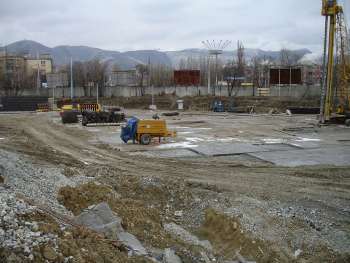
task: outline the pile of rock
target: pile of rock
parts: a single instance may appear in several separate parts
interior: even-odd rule
[[[19,193],[39,203],[45,202],[45,205],[49,206],[59,213],[64,214],[71,215],[65,208],[65,207],[59,204],[56,197],[60,188],[68,185],[73,186],[90,181],[89,179],[83,176],[73,176],[68,178],[62,174],[62,169],[48,166],[36,166],[29,160],[15,153],[2,150],[0,150],[0,176],[2,176],[6,186],[11,188],[13,192]]]
[[[24,215],[30,214],[34,212],[36,208],[27,204],[22,200],[17,199],[15,195],[8,190],[3,188],[0,185],[0,247],[14,252],[16,256],[22,255],[29,260],[34,260],[33,249],[36,247],[43,246],[50,243],[50,247],[58,248],[57,245],[57,236],[50,234],[45,234],[39,231],[39,227],[37,222],[29,222],[24,219]]]

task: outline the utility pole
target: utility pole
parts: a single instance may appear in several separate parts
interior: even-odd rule
[[[55,103],[55,87],[57,86],[53,85],[53,94],[52,98],[53,96],[52,101],[52,110],[55,110],[55,105],[54,107]]]
[[[71,95],[71,99],[73,99],[73,63],[72,58],[71,56],[70,67],[70,71],[71,75],[70,73],[71,77],[70,75],[71,79],[70,77],[71,87],[71,91],[70,89]]]
[[[217,90],[218,86],[218,54],[215,54],[215,87]]]
[[[211,58],[209,54],[208,59],[208,96],[210,95],[211,91],[211,72],[210,74],[211,70],[210,59]]]
[[[40,73],[39,62],[38,60],[37,69],[37,95],[40,95],[40,85],[41,87]]]
[[[97,89],[97,93],[96,97],[97,101],[97,104],[99,104],[99,84],[97,81],[97,87],[96,85]]]
[[[157,110],[156,109],[154,98],[154,88],[153,83],[151,86],[151,60],[149,56],[148,59],[148,76],[149,74],[148,79],[148,87],[151,87],[151,104],[150,108],[153,110]]]

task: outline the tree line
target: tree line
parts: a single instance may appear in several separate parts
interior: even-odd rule
[[[279,59],[275,61],[268,57],[262,57],[256,56],[249,60],[246,58],[244,45],[241,41],[237,41],[237,50],[230,60],[224,62],[219,59],[216,66],[215,61],[207,56],[197,57],[190,57],[180,60],[177,68],[184,70],[200,70],[200,85],[204,86],[208,85],[208,75],[211,74],[211,86],[215,88],[216,75],[221,82],[225,81],[229,96],[233,95],[234,88],[240,86],[243,81],[252,83],[255,87],[260,88],[266,85],[270,66],[274,65],[289,66],[297,64],[301,56],[287,49],[281,49]],[[76,61],[72,64],[74,86],[78,86],[84,89],[85,96],[89,96],[91,87],[104,87],[108,81],[108,75],[112,72],[121,69],[117,64],[110,65],[108,61],[102,61],[98,59],[94,59],[89,61],[81,62]],[[27,87],[38,87],[38,74],[27,75],[25,72],[25,67],[15,67],[9,71],[2,58],[0,66],[0,92],[6,95],[18,95]],[[146,86],[150,85],[155,87],[170,86],[174,85],[173,73],[174,68],[166,65],[156,64],[140,64],[135,67],[137,74],[136,84],[141,90],[142,95]],[[68,64],[57,68],[57,72],[61,72],[67,73],[70,82],[70,64]]]

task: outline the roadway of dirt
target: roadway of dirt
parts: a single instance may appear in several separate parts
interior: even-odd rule
[[[110,188],[111,193],[102,187],[100,192],[93,187],[62,188],[58,196],[59,202],[76,215],[89,205],[104,201],[108,201],[113,210],[121,215],[130,232],[134,234],[149,248],[153,247],[162,248],[169,246],[179,246],[178,253],[185,262],[197,262],[184,252],[186,247],[167,237],[162,228],[164,222],[175,221],[197,235],[210,241],[213,245],[216,258],[232,259],[235,251],[240,250],[242,255],[258,262],[348,262],[350,242],[350,167],[325,165],[294,167],[280,167],[260,160],[231,156],[196,158],[156,158],[132,153],[136,151],[145,151],[144,147],[132,145],[125,146],[119,143],[108,143],[113,137],[107,137],[119,129],[115,127],[91,127],[85,128],[75,125],[63,126],[53,113],[31,114],[0,114],[0,149],[19,154],[37,165],[59,167],[67,177],[79,175],[86,176],[98,184]],[[246,121],[244,116],[234,118],[230,114],[219,120],[217,115],[213,115],[210,123],[205,115],[193,113],[177,118],[169,118],[170,127],[188,126],[194,128],[202,128],[201,138],[214,137],[238,137],[249,140],[260,138],[274,138],[283,134],[283,139],[296,137],[288,132],[281,132],[282,127],[308,126],[315,121],[296,118],[290,119],[280,116],[253,117],[259,125]],[[232,222],[237,222],[241,233],[232,234]],[[182,134],[170,144],[181,141],[187,132],[182,129]],[[334,135],[321,134],[320,137],[336,141]],[[139,111],[133,111],[129,115],[152,115]],[[238,126],[231,119],[239,120],[242,125]],[[342,130],[341,134],[346,142],[347,136]],[[158,149],[156,144],[146,151]],[[174,216],[175,211],[181,211],[181,215]]]

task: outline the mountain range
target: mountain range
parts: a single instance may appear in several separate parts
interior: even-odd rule
[[[195,58],[205,57],[207,54],[207,49],[188,49],[177,51],[171,51],[141,50],[123,52],[106,50],[84,46],[72,46],[64,45],[51,48],[37,42],[29,40],[22,40],[5,46],[7,53],[17,55],[27,55],[35,57],[39,54],[49,54],[53,57],[54,65],[61,65],[68,64],[71,58],[75,61],[80,61],[82,62],[97,59],[107,62],[111,65],[117,65],[122,69],[129,69],[133,68],[138,64],[147,64],[150,59],[152,64],[160,64],[175,67],[177,67],[182,59],[186,59],[190,57]],[[254,49],[246,48],[245,53],[246,59],[249,60],[254,57],[267,58],[271,60],[275,60],[279,58],[280,51],[266,51],[259,49]],[[224,51],[220,58],[224,61],[232,60],[236,54],[236,50]],[[307,49],[299,49],[291,51],[291,52],[301,57],[312,53]]]

